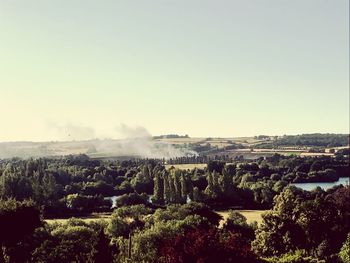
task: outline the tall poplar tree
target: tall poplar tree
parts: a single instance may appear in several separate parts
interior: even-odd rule
[[[164,203],[164,181],[161,173],[159,172],[157,172],[154,177],[154,191],[153,196],[152,198],[154,203],[163,205]]]

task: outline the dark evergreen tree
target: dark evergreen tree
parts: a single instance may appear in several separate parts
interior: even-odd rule
[[[154,177],[154,191],[152,199],[154,203],[163,205],[164,203],[164,180],[161,173],[159,172],[157,172]]]
[[[163,172],[163,176],[164,192],[164,199],[165,203],[169,204],[170,202],[171,204],[171,192],[169,179],[169,175],[167,171],[166,170]]]
[[[181,184],[180,179],[181,171],[177,169],[172,174],[173,183],[174,187],[174,203],[183,203],[182,195],[181,194]]]
[[[93,262],[100,263],[108,263],[113,262],[113,259],[110,246],[110,241],[106,236],[101,228],[98,234],[95,246],[94,245],[93,255],[92,260],[93,258]]]
[[[13,199],[5,200],[0,200],[0,247],[2,248],[0,251],[0,263],[5,262],[5,255],[7,248],[13,246],[28,236],[33,233],[36,228],[42,225],[42,223],[39,209],[35,206],[33,202],[26,201],[20,202]],[[11,259],[8,260],[11,262]]]

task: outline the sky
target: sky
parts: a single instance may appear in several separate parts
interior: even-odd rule
[[[66,0],[54,1],[0,0],[0,141],[35,141],[104,138],[118,138],[125,127],[136,130],[144,130],[153,135],[174,133],[187,134],[193,137],[224,137],[249,136],[263,134],[275,135],[313,133],[349,133],[349,0],[343,0],[239,0],[132,0],[118,1]]]

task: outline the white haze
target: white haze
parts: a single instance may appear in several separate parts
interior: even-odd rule
[[[147,129],[141,126],[130,126],[122,124],[115,128],[115,137],[120,139],[95,139],[95,129],[89,127],[70,124],[62,125],[58,125],[54,123],[47,123],[48,131],[57,134],[57,138],[65,141],[43,142],[12,142],[0,143],[0,158],[23,157],[21,158],[48,156],[52,156],[74,154],[87,154],[92,156],[115,157],[121,156],[126,157],[151,158],[164,158],[166,159],[185,156],[194,156],[198,155],[196,152],[182,145],[177,147],[167,142],[155,140]]]
[[[121,139],[115,141],[111,144],[106,144],[106,142],[102,140],[95,143],[96,151],[99,152],[111,152],[115,154],[127,156],[139,156],[143,158],[172,158],[186,156],[194,156],[198,155],[194,150],[189,149],[182,146],[178,148],[167,142],[154,140],[152,136],[148,130],[144,127],[140,126],[136,126],[132,127],[125,124],[121,124],[121,125],[115,128],[117,133]]]

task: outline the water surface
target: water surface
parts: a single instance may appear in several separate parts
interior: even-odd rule
[[[342,184],[344,186],[349,184],[349,177],[340,177],[338,181],[334,182],[313,183],[293,183],[291,184],[304,190],[310,191],[318,187],[318,186],[325,190],[332,188],[334,186]]]

